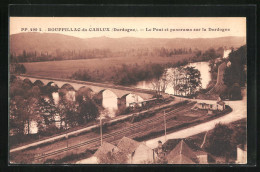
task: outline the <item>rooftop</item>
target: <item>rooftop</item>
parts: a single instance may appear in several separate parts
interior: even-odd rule
[[[184,141],[185,140],[181,140],[177,145],[167,156],[168,163],[179,164],[186,164],[197,163],[197,157],[195,153],[193,151]]]
[[[123,137],[119,142],[117,145],[118,148],[123,152],[127,154],[130,154],[135,151],[137,147],[141,144],[143,144],[132,139],[125,137]]]
[[[112,152],[113,150],[116,146],[113,145],[109,143],[105,142],[103,142],[102,147],[101,145],[97,151],[96,151],[94,155],[95,157],[99,158],[106,155],[108,152]]]
[[[202,149],[195,143],[194,143],[193,139],[189,138],[185,138],[183,139],[170,139],[166,141],[163,145],[163,148],[167,151],[165,152],[169,152],[175,148],[181,140],[183,140],[189,147],[190,148],[194,151],[202,151]]]

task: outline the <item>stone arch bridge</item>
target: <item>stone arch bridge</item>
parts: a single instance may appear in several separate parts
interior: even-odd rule
[[[52,83],[56,84],[59,88],[61,88],[65,85],[71,85],[75,91],[77,91],[81,88],[84,87],[88,88],[92,90],[94,94],[99,94],[103,92],[104,90],[108,90],[114,93],[118,98],[118,99],[124,102],[126,101],[121,99],[125,99],[126,95],[130,94],[134,94],[141,97],[144,100],[148,100],[152,98],[155,94],[157,92],[150,90],[140,89],[138,88],[121,86],[104,83],[99,83],[84,81],[56,78],[52,78],[40,76],[19,75],[15,75],[16,77],[22,79],[20,80],[28,79],[33,83],[37,82],[41,82],[45,85],[51,84]]]

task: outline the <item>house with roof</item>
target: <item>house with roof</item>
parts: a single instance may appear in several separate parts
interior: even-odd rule
[[[118,148],[116,146],[104,141],[102,144],[95,153],[92,158],[92,159],[96,159],[96,162],[99,164],[104,163],[105,160],[110,158],[109,156],[109,152],[110,154],[118,151]]]
[[[116,148],[117,147],[109,143],[104,141],[97,151],[95,152],[94,157],[96,157],[98,160],[99,162],[105,155],[106,157],[109,152],[113,152]]]
[[[147,146],[142,142],[138,142],[132,139],[125,137],[124,137],[118,142],[117,146],[114,145],[107,142],[103,142],[102,144],[94,154],[92,157],[82,160],[77,162],[77,164],[114,164],[112,163],[119,164],[140,164],[153,163],[155,158],[154,155],[155,157],[153,150]]]
[[[153,163],[155,158],[154,155],[155,157],[153,150],[147,146],[142,142],[138,142],[134,140],[127,137],[124,137],[118,142],[117,147],[118,149],[126,155],[128,159],[127,162],[127,163],[132,164],[138,164]]]
[[[168,164],[208,164],[210,159],[211,162],[213,160],[209,158],[213,158],[208,154],[208,153],[204,151],[198,146],[190,139],[171,139],[164,143],[163,148],[166,153],[166,157]]]
[[[210,111],[214,110],[212,111],[216,110],[221,111],[225,110],[225,102],[221,100],[219,101],[218,101],[214,104],[203,103],[199,103],[195,104],[193,108],[191,109],[195,110],[197,109],[208,110],[212,110]]]
[[[198,159],[196,155],[183,140],[181,140],[172,151],[170,151],[166,158],[168,162],[168,164],[196,164],[198,163]]]
[[[104,141],[103,142],[102,144],[94,154],[92,157],[78,161],[77,164],[102,164],[104,160],[104,159],[109,158],[108,156],[109,154],[107,153],[111,153],[117,151],[116,145],[115,147],[114,145]]]

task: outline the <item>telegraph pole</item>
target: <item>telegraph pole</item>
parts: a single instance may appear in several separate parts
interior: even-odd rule
[[[102,145],[102,119],[100,114],[100,128],[101,140],[101,147]]]
[[[164,120],[165,132],[165,143],[166,141],[166,123],[165,110],[164,111]]]

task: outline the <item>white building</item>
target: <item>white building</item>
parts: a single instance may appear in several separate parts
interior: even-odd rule
[[[247,162],[247,145],[238,145],[237,148],[237,158],[236,163],[239,164],[246,164]]]

